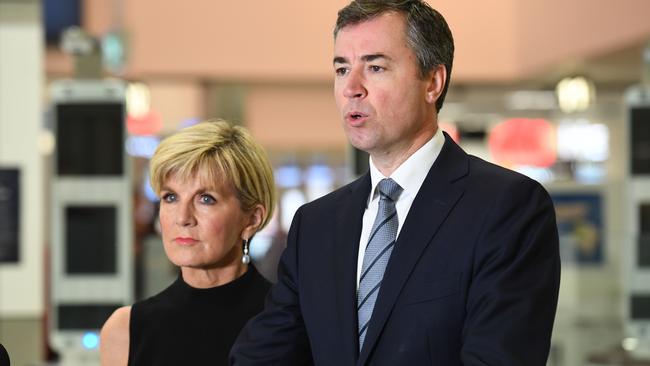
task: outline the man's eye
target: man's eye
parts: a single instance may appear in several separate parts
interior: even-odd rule
[[[170,203],[175,201],[176,199],[176,195],[172,193],[166,193],[161,196],[163,197],[161,197],[164,202]]]
[[[373,65],[369,66],[369,67],[372,72],[380,72],[384,71],[384,68],[380,66],[374,65]]]
[[[199,199],[202,204],[212,204],[216,203],[216,200],[212,196],[203,194],[205,195],[201,195]]]
[[[348,69],[344,67],[339,67],[341,68],[336,68],[335,71],[336,75],[340,76],[344,76],[348,71]]]

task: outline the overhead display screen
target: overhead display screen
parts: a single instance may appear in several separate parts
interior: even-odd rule
[[[57,122],[56,135],[57,140],[56,151],[56,159],[57,175],[62,176],[120,176],[124,174],[123,158],[124,154],[124,109],[122,103],[65,103],[56,105],[56,118]]]

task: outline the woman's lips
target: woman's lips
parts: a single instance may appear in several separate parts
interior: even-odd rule
[[[197,240],[190,237],[178,237],[174,239],[175,242],[180,245],[191,245],[197,243],[195,242],[199,242]]]

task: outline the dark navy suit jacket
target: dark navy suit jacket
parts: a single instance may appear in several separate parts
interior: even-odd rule
[[[278,272],[278,282],[268,296],[265,310],[247,324],[231,351],[231,365],[519,365],[546,365],[559,290],[560,270],[558,238],[553,205],[546,191],[535,181],[467,154],[445,134],[445,143],[439,156],[430,170],[408,213],[387,266],[363,349],[359,353],[357,333],[356,284],[357,256],[363,216],[371,186],[369,174],[330,194],[301,207],[295,215]]]

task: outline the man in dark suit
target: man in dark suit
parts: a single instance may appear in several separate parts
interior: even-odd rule
[[[340,11],[334,34],[335,97],[350,144],[370,154],[370,171],[354,182],[300,208],[295,215],[278,272],[278,283],[272,288],[264,311],[245,326],[230,354],[232,365],[481,365],[544,365],[547,359],[558,296],[560,269],[557,232],[553,206],[548,194],[536,181],[468,155],[437,127],[437,117],[448,86],[454,50],[452,35],[443,17],[421,0],[356,0]]]

